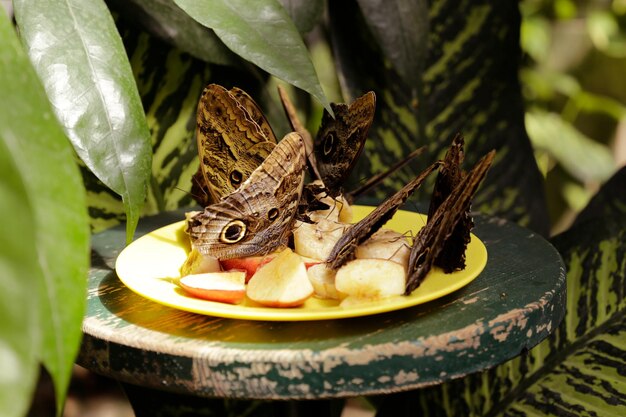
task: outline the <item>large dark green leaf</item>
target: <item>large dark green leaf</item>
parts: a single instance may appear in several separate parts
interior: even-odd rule
[[[290,16],[300,33],[304,34],[312,30],[319,21],[323,14],[325,1],[321,0],[279,0]]]
[[[213,31],[198,23],[176,5],[173,0],[107,0],[108,4],[121,13],[128,19],[141,24],[146,30],[196,57],[207,62],[224,65],[234,65],[238,62],[235,56],[220,40]]]
[[[131,240],[146,194],[146,185],[150,175],[151,153],[148,128],[132,73],[121,40],[108,10],[102,0],[85,2],[76,0],[16,0],[14,4],[21,35],[27,47],[28,53],[45,87],[56,114],[79,156],[101,181],[121,196],[125,204],[127,219],[127,240]]]
[[[602,188],[602,192],[597,193],[591,200],[582,212],[576,218],[575,224],[577,224],[594,219],[601,219],[610,216],[626,216],[626,192],[623,191],[626,189],[626,167],[623,167],[608,180]]]
[[[466,137],[466,160],[469,167],[492,148],[498,151],[496,159],[474,201],[474,209],[507,218],[547,235],[548,223],[542,178],[538,170],[524,125],[524,110],[517,76],[519,56],[519,11],[516,2],[460,1],[442,0],[430,1],[428,47],[424,71],[421,76],[423,86],[407,84],[396,68],[388,62],[354,0],[329,3],[330,28],[336,59],[348,99],[372,89],[377,95],[377,112],[363,156],[354,171],[355,179],[359,181],[387,168],[404,155],[425,144],[429,150],[419,159],[377,188],[377,197],[383,198],[399,188],[435,159],[440,157],[458,131]],[[403,21],[419,23],[424,16],[406,16]],[[426,184],[418,197],[426,200],[430,187]],[[418,101],[412,91],[418,90]]]
[[[550,351],[548,355],[531,352],[530,356],[543,361],[541,368],[520,383],[501,403],[497,415],[516,416],[555,413],[575,415],[622,416],[626,414],[626,213],[622,212],[583,222],[552,240],[565,260],[568,273],[568,286],[567,315],[556,334],[544,343],[544,351]],[[600,191],[605,196],[623,191],[623,183],[621,189],[606,188]]]
[[[365,18],[373,34],[385,55],[389,60],[403,80],[410,86],[419,86],[425,65],[428,42],[429,23],[428,18],[428,2],[424,0],[394,0],[390,1],[376,0],[357,0]]]
[[[5,118],[7,114],[6,105],[0,104],[0,230],[0,288],[0,318],[0,365],[2,372],[0,379],[0,416],[23,416],[30,402],[31,394],[37,377],[38,365],[39,330],[37,328],[37,303],[39,282],[43,279],[42,272],[35,260],[36,258],[34,217],[22,176],[7,146],[7,142],[13,140],[19,128],[9,123]],[[18,63],[22,54],[10,23],[3,10],[0,10],[0,38],[4,40],[0,45],[0,91],[4,104],[20,98],[9,94],[16,94],[10,69]]]
[[[11,262],[2,265],[10,275],[1,274],[3,298],[2,328],[14,326],[10,332],[0,332],[10,348],[19,342],[25,356],[13,363],[3,344],[0,355],[3,388],[26,361],[32,361],[34,351],[38,360],[24,368],[23,380],[8,389],[8,393],[17,394],[12,398],[3,397],[2,409],[23,406],[21,394],[26,395],[32,389],[33,375],[32,366],[42,361],[54,379],[59,411],[63,404],[81,334],[80,326],[84,312],[86,279],[89,260],[88,245],[89,232],[85,204],[84,191],[69,142],[55,119],[43,88],[18,40],[8,19],[2,17],[0,22],[0,93],[3,99],[0,103],[0,137],[2,141],[2,176],[2,253],[11,256]],[[23,318],[12,316],[25,307],[36,315],[36,327],[30,320],[27,312]],[[24,319],[22,334],[14,327],[17,321]],[[39,344],[33,330],[38,333],[41,340]],[[33,217],[29,216],[29,206],[33,211]],[[16,404],[4,403],[5,399]]]
[[[7,417],[24,415],[30,402],[31,395],[37,377],[38,363],[39,332],[37,328],[37,312],[38,284],[42,279],[42,273],[37,263],[32,261],[37,258],[34,242],[35,238],[34,218],[21,176],[5,144],[5,136],[9,133],[5,126],[0,126],[0,226],[3,230],[0,234],[0,307],[0,343],[2,347],[0,354],[0,365],[3,369],[3,374],[0,380],[0,414]],[[5,43],[0,47],[0,71],[5,68],[7,48]],[[4,36],[8,21],[4,15],[0,17],[0,36]],[[0,92],[5,93],[4,79],[0,78]]]
[[[309,93],[330,111],[329,103],[323,91],[307,50],[291,18],[277,0],[256,0],[252,2],[244,0],[212,0],[201,2],[190,0],[174,0],[183,10],[200,23],[214,30],[218,37],[235,53],[266,71]]]

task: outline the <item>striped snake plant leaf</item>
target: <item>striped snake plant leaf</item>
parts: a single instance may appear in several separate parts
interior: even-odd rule
[[[623,167],[613,175],[603,186],[602,191],[597,193],[586,206],[577,216],[575,220],[575,225],[594,219],[601,219],[607,217],[626,215],[626,196],[624,192],[624,186],[626,183],[626,168]]]
[[[89,234],[84,192],[70,143],[56,120],[45,92],[5,12],[0,10],[0,134],[0,231],[0,324],[0,361],[2,369],[0,380],[0,416],[24,416],[37,380],[40,362],[48,371],[53,379],[58,415],[62,410],[74,360],[79,347],[82,320],[85,306],[86,279],[89,262]]]
[[[43,83],[56,115],[80,158],[100,180],[123,198],[127,221],[127,242],[131,241],[146,194],[146,186],[149,180],[151,161],[150,135],[136,86],[124,48],[109,11],[102,0],[84,2],[73,0],[39,0],[31,1],[17,0],[13,2],[21,37],[26,46],[30,59]]]
[[[524,126],[524,113],[517,73],[519,57],[519,12],[517,2],[505,2],[437,0],[429,3],[427,51],[420,85],[409,85],[381,51],[382,47],[372,33],[355,1],[329,2],[330,31],[343,89],[348,99],[370,89],[377,93],[377,112],[364,153],[352,177],[357,180],[365,179],[389,166],[404,155],[422,145],[428,146],[428,151],[415,163],[378,188],[378,196],[382,197],[399,188],[434,159],[441,157],[455,134],[459,132],[465,136],[467,144],[466,162],[470,166],[491,149],[498,150],[498,157],[474,201],[474,209],[509,219],[547,235],[548,221],[542,182]],[[425,187],[419,197],[425,200],[430,188]],[[411,92],[417,88],[420,101]],[[420,22],[420,16],[414,16],[414,22]]]
[[[403,409],[419,410],[425,416],[538,416],[549,415],[584,416],[626,416],[626,197],[622,187],[626,180],[626,168],[622,168],[614,177],[607,182],[583,212],[584,216],[567,231],[553,238],[552,242],[564,259],[567,271],[567,310],[565,318],[551,336],[526,353],[491,370],[446,383],[441,386],[392,396],[380,405],[378,416],[401,415]]]
[[[212,30],[197,22],[175,4],[173,0],[114,0],[107,2],[110,8],[124,18],[136,24],[138,23],[148,32],[186,52],[208,63],[233,66],[241,63],[236,56],[226,47]]]
[[[385,56],[406,84],[414,87],[415,91],[421,88],[421,81],[426,59],[428,34],[429,30],[428,13],[428,2],[424,0],[386,0],[356,0],[372,33]]]

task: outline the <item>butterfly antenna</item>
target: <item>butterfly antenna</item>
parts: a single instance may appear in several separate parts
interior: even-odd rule
[[[349,201],[354,201],[355,198],[377,185],[385,179],[403,167],[416,157],[424,153],[427,147],[423,146],[412,152],[403,159],[397,162],[384,172],[377,174],[373,176],[358,188],[348,193]]]
[[[286,91],[280,84],[277,88],[285,113],[293,130],[301,136],[304,142],[307,156],[307,164],[314,179],[321,179],[321,176],[317,168],[317,164],[314,152],[313,141],[312,135],[310,133],[304,126],[297,115],[297,112]]]

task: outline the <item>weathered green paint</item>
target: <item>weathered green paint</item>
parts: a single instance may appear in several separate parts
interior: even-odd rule
[[[541,237],[506,221],[479,217],[475,233],[485,242],[489,255],[487,267],[473,283],[455,293],[425,305],[390,313],[353,319],[298,323],[231,320],[192,314],[161,306],[133,293],[121,284],[113,269],[115,259],[123,244],[123,229],[118,227],[94,236],[92,267],[89,280],[88,310],[83,324],[84,340],[78,362],[87,368],[123,381],[148,387],[207,396],[222,396],[231,398],[298,399],[340,397],[394,392],[427,386],[491,367],[534,346],[556,328],[564,313],[565,282],[563,264],[557,252]],[[139,233],[144,233],[183,217],[180,211],[141,220]]]

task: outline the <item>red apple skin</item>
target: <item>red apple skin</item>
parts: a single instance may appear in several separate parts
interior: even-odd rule
[[[316,265],[324,262],[321,260],[300,255],[304,263],[307,270],[308,270],[311,266]]]
[[[219,260],[223,270],[228,271],[244,271],[246,274],[246,284],[248,282],[260,267],[270,262],[277,255],[274,253],[263,256],[256,256]]]
[[[244,300],[246,293],[246,289],[244,281],[239,277],[235,276],[232,272],[217,272],[219,273],[192,275],[183,277],[178,281],[181,287],[192,296],[206,300],[234,304],[238,304]],[[230,275],[234,279],[226,278],[236,286],[230,285],[226,288],[221,287],[220,280],[212,280],[210,275],[221,275],[226,277]],[[207,279],[199,283],[197,278],[201,275],[206,275]]]

